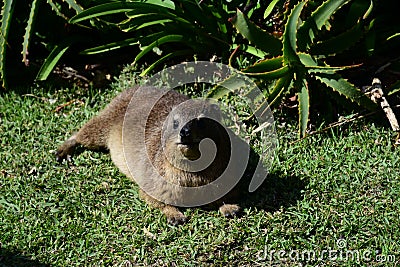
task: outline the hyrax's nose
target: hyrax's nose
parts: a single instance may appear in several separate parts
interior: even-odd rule
[[[180,137],[183,138],[188,138],[192,135],[192,131],[193,125],[194,124],[193,120],[191,121],[190,121],[184,125],[180,131]]]

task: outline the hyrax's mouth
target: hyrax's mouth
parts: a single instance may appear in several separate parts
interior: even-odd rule
[[[190,160],[197,160],[201,155],[199,149],[199,143],[201,142],[180,142],[176,144],[178,148],[185,157]]]

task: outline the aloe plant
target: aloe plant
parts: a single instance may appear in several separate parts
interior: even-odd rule
[[[3,5],[1,11],[1,17],[0,42],[0,78],[2,82],[2,87],[6,87],[7,85],[7,81],[5,77],[6,73],[5,62],[6,64],[6,52],[8,44],[7,39],[11,22],[11,19],[14,8],[14,4],[13,0],[5,0],[4,2],[3,0]]]
[[[228,5],[224,3],[209,4],[201,1],[173,0],[131,0],[125,1],[103,0],[31,0],[22,5],[16,6],[13,0],[3,0],[0,38],[0,77],[4,87],[6,87],[6,52],[10,39],[8,35],[10,25],[17,20],[13,18],[12,11],[16,8],[18,15],[25,14],[22,10],[28,8],[30,14],[26,17],[18,17],[18,24],[25,29],[23,36],[12,36],[13,49],[16,50],[15,45],[17,39],[23,40],[21,51],[23,62],[28,66],[30,45],[37,32],[35,28],[43,18],[56,15],[65,21],[65,25],[74,24],[76,33],[82,28],[86,31],[97,32],[102,39],[96,40],[83,34],[68,34],[58,42],[48,43],[42,40],[49,52],[36,76],[36,80],[46,80],[63,55],[76,43],[84,44],[86,47],[81,51],[80,55],[93,55],[107,52],[125,47],[134,46],[142,50],[137,53],[131,55],[133,64],[143,64],[143,58],[155,51],[161,56],[149,64],[141,75],[145,75],[158,66],[175,57],[191,57],[195,55],[210,58],[215,55],[219,56],[229,53],[234,28],[228,20],[237,6],[243,5],[238,1],[234,0]],[[40,33],[40,39],[47,34],[54,36],[58,34],[44,32]],[[53,10],[52,14],[42,14],[43,10]],[[47,9],[44,9],[44,5],[48,5]]]
[[[22,45],[21,49],[22,61],[27,67],[29,64],[29,58],[28,58],[31,41],[33,36],[35,24],[42,7],[40,7],[43,1],[44,0],[34,0],[23,3],[16,4],[14,0],[4,0],[1,12],[0,48],[0,77],[3,89],[7,87],[7,67],[6,60],[8,47],[17,50],[15,46],[15,40],[22,39]],[[63,44],[55,45],[53,50],[45,61],[37,77],[40,79],[46,79],[49,74],[52,70],[59,59],[68,47],[59,48]],[[65,13],[65,9],[70,9],[76,12],[82,11],[82,7],[73,0],[57,1],[47,0],[47,4],[62,18],[67,19],[67,15]],[[23,36],[10,36],[9,30],[14,22],[13,27],[18,26],[24,27],[24,32]],[[15,12],[19,15],[24,14],[23,9],[29,8],[28,17],[19,17],[15,18]],[[63,2],[65,2],[67,7],[63,6]]]
[[[341,33],[327,40],[319,40],[318,36],[324,26],[328,25],[333,14],[350,1],[346,0],[326,0],[302,22],[300,18],[307,1],[301,1],[293,7],[287,19],[284,29],[282,40],[263,30],[256,25],[238,10],[235,18],[231,22],[240,34],[251,43],[245,50],[251,53],[248,48],[261,50],[266,55],[270,56],[266,59],[262,59],[241,71],[246,74],[253,77],[266,80],[275,80],[275,86],[269,91],[267,101],[272,105],[278,105],[283,96],[293,89],[297,92],[299,115],[299,136],[305,136],[309,119],[310,97],[309,82],[318,81],[327,88],[336,92],[363,107],[372,110],[376,108],[374,103],[355,86],[340,76],[337,72],[354,66],[345,66],[333,67],[327,64],[325,59],[355,44],[363,35],[364,20],[370,12],[365,12],[364,16],[358,19],[352,27],[346,32]],[[271,10],[266,10],[265,14],[269,14]],[[271,4],[276,4],[274,0]]]
[[[48,51],[47,56],[40,55],[37,61],[43,63],[36,76],[36,80],[46,80],[65,53],[76,43],[84,47],[80,53],[85,56],[105,53],[125,47],[135,47],[129,55],[133,63],[146,66],[143,75],[168,62],[191,58],[209,59],[215,56],[222,62],[227,62],[229,57],[229,48],[249,53],[249,57],[245,56],[245,61],[252,63],[247,68],[239,67],[243,73],[255,78],[274,82],[274,87],[267,92],[268,97],[267,101],[273,105],[278,105],[283,97],[293,88],[298,92],[300,119],[300,134],[304,135],[309,116],[310,90],[309,85],[316,81],[366,108],[375,108],[355,87],[340,76],[337,72],[354,66],[331,67],[326,59],[359,51],[348,47],[361,42],[366,49],[366,56],[380,53],[388,47],[393,47],[400,36],[398,30],[400,25],[393,22],[394,15],[389,5],[376,0],[310,0],[294,5],[297,0],[247,1],[234,0],[211,3],[207,1],[190,0],[128,0],[124,1],[106,0],[39,0],[21,1],[15,4],[16,0],[3,0],[1,8],[0,53],[0,76],[2,87],[7,87],[7,74],[20,73],[20,70],[10,72],[9,65],[23,61],[27,66],[32,55],[31,45],[43,45]],[[264,29],[259,26],[268,24],[277,9],[285,23],[284,29],[276,34],[271,34],[271,28]],[[343,20],[341,30],[334,33],[323,28],[335,27],[339,21],[332,21],[332,15],[336,15],[345,5],[350,6]],[[49,28],[55,18],[61,18],[61,23],[50,33]],[[10,48],[15,53],[7,55],[10,59],[6,62],[7,52]],[[94,38],[86,32],[94,33],[100,38]],[[74,31],[67,33],[72,23]],[[253,56],[261,60],[254,63]],[[78,34],[83,28],[85,34]]]
[[[106,16],[120,14],[124,18],[113,22],[121,32],[132,33],[137,37],[124,39],[120,41],[107,43],[86,49],[80,53],[87,55],[100,53],[128,46],[136,46],[140,45],[141,51],[134,58],[133,63],[136,64],[144,57],[156,49],[161,56],[142,72],[142,76],[147,74],[154,68],[162,63],[166,60],[179,56],[199,54],[212,56],[212,53],[221,54],[229,49],[232,36],[232,27],[228,21],[228,11],[219,5],[214,5],[193,1],[180,0],[178,1],[168,1],[160,0],[158,1],[148,1],[140,2],[136,1],[128,2],[112,2],[98,5],[85,10],[73,17],[69,22],[74,24],[83,23],[98,18],[106,20]]]

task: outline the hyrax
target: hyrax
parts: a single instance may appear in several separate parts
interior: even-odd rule
[[[201,100],[191,102],[188,97],[171,90],[160,94],[160,89],[152,87],[135,87],[121,93],[98,115],[90,120],[75,134],[63,143],[56,152],[57,160],[61,161],[72,155],[75,147],[79,145],[89,149],[105,149],[109,150],[112,160],[119,169],[132,180],[144,185],[153,190],[151,194],[146,190],[140,189],[140,196],[150,205],[161,210],[167,218],[168,223],[175,225],[184,223],[187,218],[173,204],[181,200],[185,201],[189,196],[178,191],[169,190],[167,183],[184,187],[197,187],[206,185],[215,180],[223,173],[228,164],[231,154],[231,144],[229,135],[216,119],[211,119],[207,116],[220,117],[220,111],[217,105]],[[185,169],[185,163],[197,161],[201,155],[199,144],[205,138],[212,140],[216,147],[216,152],[212,161],[205,169],[195,170]],[[222,199],[213,203],[219,205],[219,210],[226,217],[235,216],[241,208],[235,204],[225,204]],[[156,179],[154,172],[148,171],[156,169],[164,182]],[[126,157],[132,155],[132,161]],[[180,106],[184,102],[189,104]]]

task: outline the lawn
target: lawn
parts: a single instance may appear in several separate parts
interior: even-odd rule
[[[278,122],[279,147],[269,175],[260,191],[246,202],[243,216],[229,220],[220,216],[218,212],[192,208],[184,210],[189,219],[187,224],[177,227],[169,226],[161,213],[146,206],[138,197],[138,188],[116,169],[107,154],[87,150],[75,157],[74,164],[57,163],[53,153],[57,146],[107,103],[118,92],[114,90],[99,92],[92,90],[70,89],[46,90],[37,87],[28,94],[9,93],[0,95],[0,266],[90,266],[179,265],[292,266],[296,265],[319,266],[386,266],[400,263],[400,149],[392,147],[393,133],[387,128],[368,121],[361,121],[296,142],[296,129]]]

